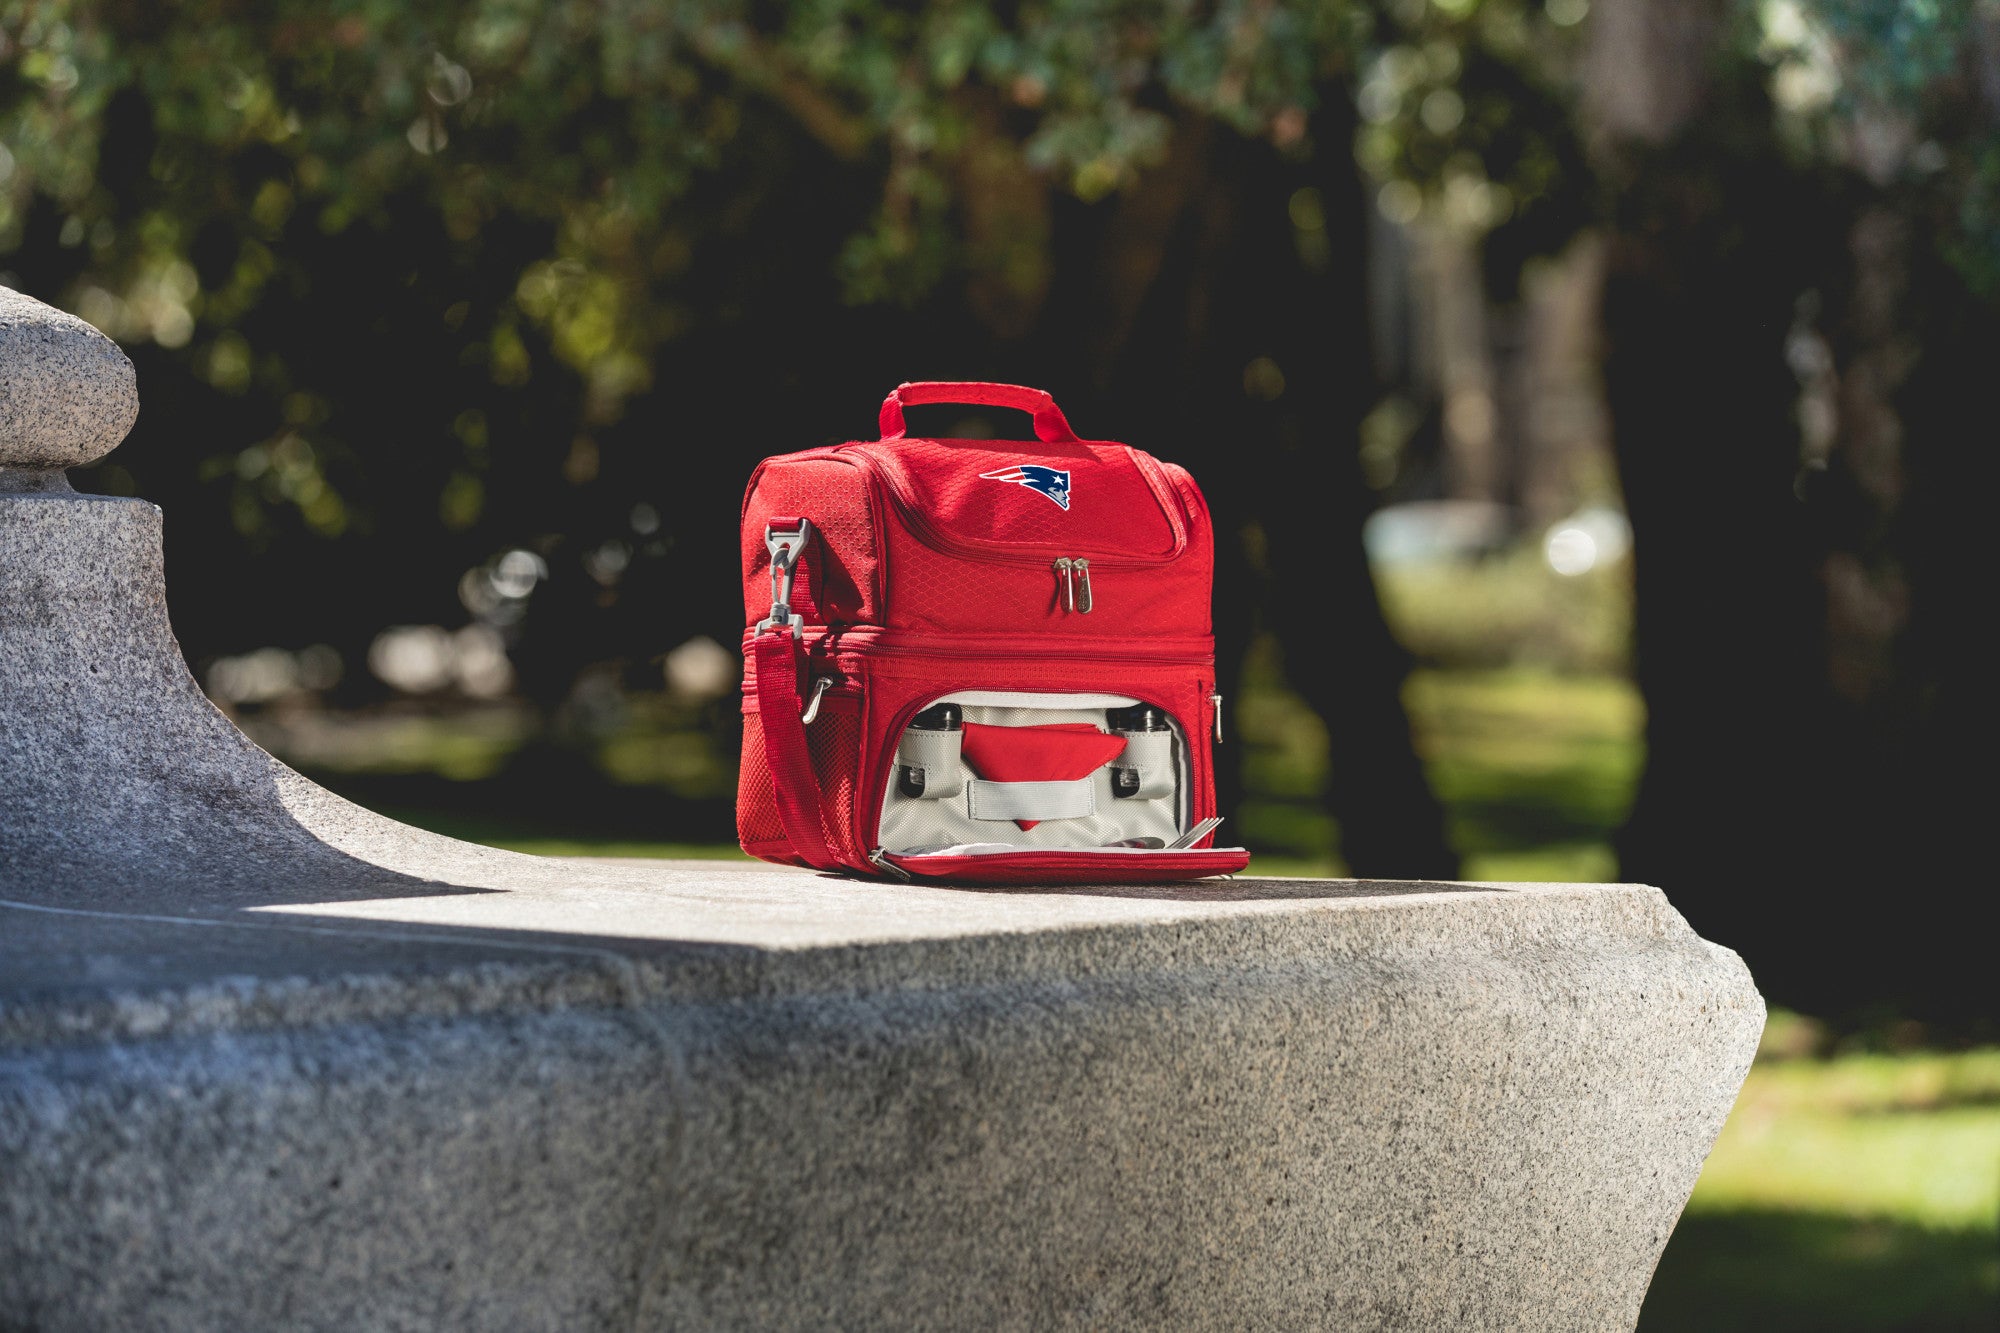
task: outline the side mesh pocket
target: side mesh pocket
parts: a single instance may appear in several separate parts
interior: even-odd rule
[[[777,805],[774,784],[766,757],[761,719],[756,711],[743,714],[743,743],[739,773],[736,812],[739,842],[746,853],[763,858],[798,863],[790,851]]]
[[[860,699],[829,695],[817,719],[806,728],[810,759],[821,794],[821,806],[827,843],[841,859],[854,866],[865,866],[867,849],[857,845],[854,830],[863,734]]]

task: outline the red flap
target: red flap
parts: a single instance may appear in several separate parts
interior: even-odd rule
[[[879,458],[904,509],[922,530],[949,541],[1018,554],[1091,555],[1102,553],[1129,560],[1163,560],[1178,555],[1187,540],[1178,504],[1158,471],[1122,444],[953,440],[902,440],[865,446]]]
[[[999,782],[1073,781],[1088,777],[1124,750],[1126,738],[1102,732],[1089,723],[1011,727],[971,723],[963,726],[962,755],[969,766],[983,779]],[[1023,829],[1034,828],[1038,820],[1016,820]]]

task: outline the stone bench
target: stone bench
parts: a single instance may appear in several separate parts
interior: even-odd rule
[[[1697,938],[1656,890],[1639,886],[1378,883],[1244,878],[1184,886],[1002,892],[866,883],[742,863],[545,860],[471,846],[393,824],[323,792],[255,748],[203,699],[182,665],[165,616],[157,508],[70,493],[60,472],[113,446],[131,422],[130,366],[94,331],[0,291],[0,1326],[38,1328],[1626,1328],[1754,1052],[1764,1008],[1737,956]]]

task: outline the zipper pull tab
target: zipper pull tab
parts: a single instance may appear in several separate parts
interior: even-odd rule
[[[879,847],[867,852],[868,860],[887,875],[906,883],[912,880],[911,874],[888,860],[884,849]]]
[[[1072,600],[1075,607],[1083,613],[1088,613],[1092,610],[1093,602],[1089,574],[1089,561],[1084,558],[1077,558],[1071,563],[1074,574],[1081,587],[1081,598]]]
[[[1212,709],[1213,721],[1213,737],[1216,744],[1224,743],[1222,713],[1223,695],[1218,692],[1209,694],[1209,701]]]
[[[821,703],[828,690],[833,687],[834,681],[829,677],[821,677],[814,681],[810,698],[802,712],[800,720],[802,725],[811,725],[819,714]]]
[[[1059,598],[1064,604],[1067,611],[1074,611],[1076,607],[1075,586],[1072,574],[1072,561],[1066,557],[1059,557],[1054,562],[1054,570],[1060,585]]]

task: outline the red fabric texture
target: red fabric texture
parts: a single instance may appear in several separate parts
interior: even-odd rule
[[[1209,515],[1185,474],[1118,444],[1046,446],[1012,441],[907,441],[858,443],[765,460],[752,479],[743,514],[741,545],[746,625],[768,614],[771,598],[764,525],[773,517],[804,515],[817,530],[802,560],[803,582],[811,597],[807,626],[839,624],[958,635],[1019,636],[1024,648],[1050,636],[1120,645],[1135,639],[1196,638],[1208,636],[1213,547]],[[1067,512],[1030,487],[979,477],[1009,463],[1032,461],[1072,472],[1071,505]],[[1067,611],[1053,561],[1087,556],[1094,611]]]
[[[879,620],[879,533],[871,511],[870,480],[854,462],[833,459],[823,450],[804,457],[769,461],[757,469],[742,517],[741,545],[746,623],[753,624],[769,612],[771,594],[765,526],[777,518],[805,516],[814,523],[816,535],[802,554],[793,607],[810,624],[873,623]]]
[[[1003,782],[1071,781],[1086,778],[1124,751],[1126,738],[1105,733],[1087,723],[1014,727],[964,723],[961,752],[967,764],[984,780]],[[1035,827],[1040,820],[1015,820],[1023,830]]]
[[[840,864],[826,837],[821,807],[821,791],[802,723],[799,675],[804,656],[792,634],[780,631],[758,635],[753,646],[759,713],[767,761],[784,830],[794,852],[809,865],[818,869],[835,869]]]

